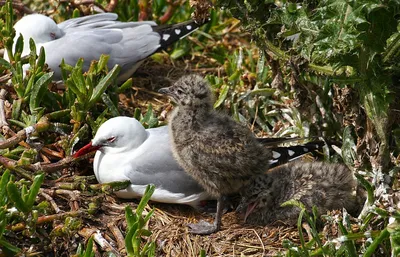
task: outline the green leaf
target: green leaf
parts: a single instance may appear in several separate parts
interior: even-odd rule
[[[117,93],[121,93],[128,89],[132,88],[132,78],[130,78],[125,82],[117,89]]]
[[[304,209],[303,208],[300,212],[297,223],[298,231],[300,240],[302,247],[300,250],[304,255],[304,256],[308,257],[309,255],[307,248],[306,248],[304,236],[302,227],[303,219],[304,214],[305,216],[306,210]],[[293,204],[297,204],[294,200],[293,203]],[[283,205],[282,203],[281,207]]]
[[[29,106],[30,108],[32,114],[34,110],[39,107],[44,96],[48,90],[48,85],[52,80],[53,74],[55,73],[51,72],[50,73],[46,73],[39,78],[34,85],[31,93]]]
[[[214,108],[218,108],[225,100],[229,91],[229,86],[227,84],[223,84],[221,87],[220,93],[218,98],[214,105]]]
[[[98,73],[105,69],[106,67],[107,69],[107,64],[110,57],[111,56],[102,54],[100,57],[97,67],[97,73]]]
[[[27,201],[25,203],[27,207],[27,208],[31,209],[32,208],[35,201],[37,195],[40,189],[40,187],[43,182],[45,175],[46,174],[42,174],[35,176],[32,184],[29,190],[28,197]]]
[[[281,204],[281,207],[291,206],[295,206],[301,209],[302,210],[306,210],[306,209],[303,203],[299,201],[291,199],[292,200],[285,201],[285,202]]]
[[[362,175],[358,174],[355,174],[355,176],[360,184],[366,189],[367,193],[367,201],[370,206],[372,206],[374,202],[374,189],[371,183],[365,179]]]
[[[7,190],[9,198],[15,203],[15,207],[20,211],[27,213],[31,210],[29,209],[28,209],[21,197],[20,192],[14,183],[15,182],[10,181],[7,185]]]
[[[80,58],[73,69],[72,72],[71,76],[72,80],[77,88],[81,94],[85,95],[87,94],[87,90],[84,77],[82,73],[83,73],[83,58]]]
[[[13,70],[15,71],[11,64],[9,62],[2,58],[0,58],[0,67],[3,67],[9,70]]]
[[[38,70],[42,70],[44,66],[45,62],[45,51],[43,45],[40,49],[39,55],[37,61],[37,66]]]
[[[148,213],[143,220],[144,223],[147,223],[154,213],[154,209],[153,209],[149,212]]]
[[[22,53],[24,46],[24,39],[21,33],[19,36],[18,34],[18,38],[17,41],[15,45],[14,53]]]
[[[115,80],[119,73],[121,69],[120,66],[116,65],[115,65],[113,69],[104,77],[94,89],[93,94],[91,95],[88,105],[88,107],[94,106],[93,105],[98,102],[101,96],[105,91],[110,84]]]
[[[265,63],[265,54],[263,50],[259,50],[259,56],[257,64],[257,81],[263,82],[262,81],[264,80],[264,76],[265,72],[267,69]]]
[[[174,60],[179,58],[183,56],[187,53],[187,50],[182,48],[177,48],[170,54],[170,58]]]
[[[21,112],[22,99],[17,99],[13,101],[12,110],[12,117],[14,120],[18,120]]]
[[[351,240],[346,240],[345,243],[346,248],[347,256],[352,257],[357,257],[356,247],[355,246],[353,241]],[[348,231],[346,229],[343,225],[342,222],[338,222],[339,228],[342,234],[342,235],[346,236],[348,235]]]
[[[10,177],[10,170],[6,169],[2,175],[0,181],[0,206],[4,206],[5,205],[7,201],[6,188],[8,181],[9,183]]]
[[[78,99],[78,100],[80,103],[84,103],[86,98],[86,95],[80,92],[80,91],[74,82],[72,78],[68,78],[66,81],[67,88],[75,94]]]
[[[36,46],[34,40],[31,38],[29,38],[29,42],[30,52],[29,61],[30,67],[32,70],[36,70]]]
[[[125,208],[125,216],[127,223],[128,228],[129,228],[133,227],[134,223],[138,222],[137,221],[136,215],[134,215],[132,210],[128,204]]]
[[[110,98],[106,93],[103,93],[101,98],[104,103],[108,108],[110,111],[112,116],[115,117],[119,116],[120,115],[118,109],[114,104]]]
[[[344,128],[343,135],[342,156],[342,157],[346,165],[350,166],[353,165],[354,161],[356,158],[355,150],[356,146],[354,142],[354,140],[352,136],[352,131],[350,126],[348,126]]]
[[[363,256],[364,257],[368,257],[373,256],[376,252],[379,245],[386,239],[390,236],[390,234],[387,229],[386,227],[385,229],[381,231],[380,235],[376,238],[374,240],[369,246],[366,250]]]
[[[127,233],[125,237],[125,248],[128,255],[129,256],[133,256],[134,253],[133,242],[134,233],[137,231],[132,228],[129,228]]]
[[[84,253],[83,257],[92,257],[96,254],[93,251],[93,237],[90,237],[88,241],[88,243],[86,247],[86,249]]]
[[[155,186],[151,184],[152,185],[147,185],[145,192],[136,210],[136,214],[140,217],[141,216],[144,209],[151,197],[155,190]]]
[[[34,73],[30,74],[28,78],[28,82],[24,91],[23,90],[24,94],[19,97],[24,97],[25,99],[26,100],[31,97],[31,91],[34,84],[35,79],[35,75],[33,74]],[[22,91],[23,87],[22,85],[19,89]]]
[[[21,249],[13,245],[4,239],[2,238],[0,238],[0,245],[6,249],[14,253],[18,253],[22,250]]]

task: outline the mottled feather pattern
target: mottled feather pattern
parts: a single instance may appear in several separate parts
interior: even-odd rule
[[[175,92],[185,92],[176,100],[180,105],[175,111],[170,120],[173,143],[174,155],[186,171],[191,175],[209,192],[215,196],[227,195],[238,192],[252,176],[265,172],[268,168],[268,162],[271,156],[270,151],[265,149],[256,139],[248,128],[236,122],[228,116],[213,110],[211,94],[207,83],[200,76],[191,75],[182,78],[174,84]]]
[[[238,212],[243,212],[250,206],[254,207],[245,222],[264,225],[279,221],[293,225],[296,223],[300,209],[297,207],[280,207],[283,202],[293,199],[302,202],[309,211],[311,211],[312,206],[316,206],[320,215],[330,210],[346,208],[350,214],[356,215],[360,209],[362,201],[364,200],[364,195],[356,195],[357,188],[357,184],[352,172],[344,165],[340,164],[332,164],[320,162],[306,163],[308,162],[294,162],[274,169],[266,174],[254,177],[246,188],[241,192],[242,198],[238,208]]]

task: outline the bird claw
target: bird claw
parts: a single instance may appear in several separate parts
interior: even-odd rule
[[[200,220],[198,223],[194,224],[192,223],[187,226],[192,230],[188,231],[193,234],[204,235],[208,235],[218,231],[218,227],[214,224],[209,223],[203,220]]]

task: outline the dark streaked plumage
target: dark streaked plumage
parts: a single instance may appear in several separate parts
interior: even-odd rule
[[[208,84],[202,77],[195,75],[190,75],[180,78],[172,87],[160,89],[160,92],[168,94],[178,105],[170,119],[170,129],[173,153],[179,164],[212,195],[218,197],[217,213],[213,225],[203,221],[197,224],[191,225],[192,233],[203,234],[209,234],[219,230],[223,201],[225,196],[236,193],[245,185],[252,176],[260,174],[267,170],[271,156],[271,152],[258,142],[249,129],[234,121],[231,117],[217,112],[213,109],[211,93]]]
[[[353,174],[345,165],[316,162],[311,163],[305,162],[294,162],[274,169],[266,174],[254,177],[246,188],[241,192],[242,198],[237,211],[241,213],[245,213],[245,221],[252,224],[264,225],[272,223],[276,221],[281,221],[287,224],[294,225],[297,221],[300,209],[293,206],[281,207],[281,204],[292,199],[302,202],[310,212],[313,206],[316,206],[319,214],[323,214],[330,210],[346,208],[350,214],[355,215],[361,209],[362,196],[356,195],[357,187],[357,183],[353,176]]]

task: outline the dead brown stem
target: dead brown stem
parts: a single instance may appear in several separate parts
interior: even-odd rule
[[[138,4],[139,8],[139,15],[138,19],[139,21],[143,21],[148,20],[148,0],[139,0]]]
[[[82,211],[70,211],[72,212],[67,212],[58,214],[43,216],[39,217],[36,224],[39,225],[46,223],[51,222],[55,220],[61,220],[65,218],[66,217],[76,217],[82,214],[84,212]],[[25,229],[26,227],[26,223],[22,222],[9,227],[8,225],[7,229],[14,231],[20,231]]]
[[[105,8],[106,11],[109,12],[113,12],[116,7],[118,3],[118,0],[111,0]]]
[[[50,124],[47,118],[43,118],[36,124],[23,129],[18,132],[13,136],[4,141],[0,142],[0,149],[4,149],[9,148],[19,143],[19,142],[23,141],[31,134],[36,131],[41,132],[47,130]]]
[[[58,213],[60,212],[60,208],[58,206],[55,202],[53,198],[48,194],[44,192],[44,191],[41,187],[40,192],[40,194],[49,202],[55,212]]]
[[[29,180],[33,181],[33,176],[26,171],[22,168],[17,166],[17,161],[10,159],[1,155],[0,156],[0,164],[4,166],[6,168],[12,170],[17,173],[21,176]]]
[[[177,7],[181,5],[181,1],[179,0],[171,2],[171,0],[168,0],[167,2],[168,6],[166,11],[163,16],[160,17],[159,20],[161,24],[164,24],[170,20],[174,13]]]
[[[76,190],[73,191],[61,189],[58,189],[54,191],[58,195],[65,195],[69,197],[67,198],[70,204],[71,211],[75,211],[79,210],[79,202],[78,202],[80,194],[80,191]]]
[[[8,126],[8,124],[6,120],[4,105],[5,105],[5,97],[7,93],[8,92],[4,89],[1,89],[0,92],[0,128],[2,128],[4,126]]]
[[[111,224],[107,224],[108,229],[109,229],[114,236],[116,240],[118,247],[118,249],[119,251],[125,248],[125,243],[124,238],[121,232],[117,226],[113,223]]]
[[[104,238],[100,232],[101,231],[96,231],[93,236],[95,241],[98,243],[103,251],[109,251],[113,252],[116,256],[120,256],[118,251],[114,249],[110,243]]]
[[[6,168],[14,170],[19,169],[25,169],[36,172],[38,171],[42,171],[48,173],[54,172],[68,167],[72,164],[84,159],[90,158],[95,154],[93,153],[89,153],[87,154],[82,156],[78,158],[73,158],[72,156],[68,156],[65,158],[55,163],[47,164],[38,163],[34,164],[26,165],[19,167],[17,161],[8,158],[0,155],[0,164],[6,167]],[[27,172],[26,174],[30,176]],[[31,176],[30,179],[32,179]]]

